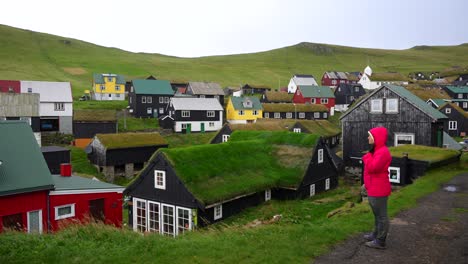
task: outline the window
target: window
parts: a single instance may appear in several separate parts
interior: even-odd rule
[[[174,215],[175,211],[174,210],[174,206],[162,204],[162,234],[175,236],[175,228],[174,230],[175,223],[175,219]]]
[[[395,133],[395,137],[394,144],[395,146],[407,144],[414,144],[414,134],[402,133]]]
[[[393,99],[386,99],[386,113],[398,113],[398,105],[399,99],[395,98],[391,98]]]
[[[27,91],[28,89],[28,93],[32,93],[32,88],[28,88]]]
[[[169,97],[164,97],[164,103],[169,103],[170,101]]]
[[[445,111],[446,114],[450,114],[451,112],[451,108],[446,108]]]
[[[264,113],[264,118],[269,118],[269,113]]]
[[[152,114],[152,109],[153,108],[149,107],[147,109],[147,114]]]
[[[323,149],[319,149],[318,152],[318,163],[323,163]]]
[[[69,205],[57,206],[55,208],[55,220],[66,219],[64,218],[74,217],[75,215],[75,204],[67,204]]]
[[[323,113],[323,118],[327,119],[326,118],[328,117],[328,113],[326,112]]]
[[[117,98],[120,98],[120,94],[118,92],[116,95]]]
[[[238,115],[241,116],[245,115],[244,114],[244,112],[245,111],[242,110],[238,111]]]
[[[310,104],[315,104],[316,103],[316,99],[315,98],[311,98],[310,102],[312,103]]]
[[[205,95],[199,95],[199,98],[205,98]]]
[[[265,201],[267,201],[271,200],[271,190],[269,189],[265,191]]]
[[[134,218],[133,225],[134,231],[145,232],[146,232],[146,222],[147,212],[146,201],[134,198]]]
[[[130,91],[131,92],[133,93],[134,92],[134,88],[135,87],[131,86]]]
[[[299,114],[299,118],[304,119],[305,118],[305,114],[306,113],[302,112],[300,113]]]
[[[220,205],[218,205],[214,207],[214,220],[217,220],[222,218],[222,204]]]
[[[120,85],[116,85],[115,88],[116,91],[120,91]]]
[[[294,128],[293,131],[295,133],[301,133],[301,128]]]
[[[461,93],[459,94],[458,95],[458,99],[463,99],[463,94]]]
[[[314,196],[315,194],[315,184],[311,184],[310,187],[310,197]]]
[[[330,188],[330,178],[327,178],[325,181],[325,190],[329,190]]]
[[[164,97],[159,97],[159,103],[164,103]]]
[[[318,112],[314,112],[314,118],[318,119],[319,117],[320,119],[320,113]]]
[[[332,80],[332,84],[335,85],[337,83],[336,80]]]
[[[177,207],[177,216],[176,214],[177,222],[177,234],[182,234],[186,232],[187,231],[191,230],[191,213],[190,209],[179,207]]]
[[[112,82],[112,77],[108,77],[108,82]]]
[[[371,108],[370,112],[373,113],[381,113],[383,112],[382,105],[382,99],[374,99],[372,100],[371,101]]]
[[[65,110],[64,103],[54,103],[54,111],[63,111]]]
[[[328,98],[321,98],[321,104],[328,104]]]
[[[142,96],[141,98],[141,102],[144,103],[146,103],[146,96]]]
[[[341,92],[341,88],[339,86],[338,88],[338,92]]]
[[[281,118],[280,113],[274,113],[274,118],[279,119]]]
[[[468,102],[463,102],[463,107],[464,109],[468,108]]]
[[[292,113],[291,112],[287,112],[286,114],[286,118],[292,118]]]
[[[148,231],[150,232],[154,232],[159,233],[160,231],[160,205],[161,204],[149,201],[148,202]]]
[[[105,86],[103,85],[101,85],[100,88],[101,91],[105,90]]]
[[[182,123],[181,125],[181,129],[187,129],[188,125],[187,123]]]
[[[389,167],[388,172],[389,170],[389,181],[392,183],[400,183],[400,168],[398,167]]]
[[[190,111],[182,111],[182,117],[190,117]]]
[[[230,136],[231,135],[222,135],[222,142],[227,142]]]
[[[159,108],[159,113],[162,114],[164,113],[164,108]]]
[[[449,121],[449,130],[457,130],[457,121]]]
[[[207,111],[207,117],[215,117],[215,111]]]
[[[160,189],[161,189],[165,190],[166,184],[166,178],[165,171],[157,170],[156,169],[154,173],[155,177],[154,179],[155,183],[155,188]]]
[[[258,111],[257,110],[253,110],[253,115],[258,115]]]
[[[359,92],[359,87],[357,86],[355,87],[353,88],[355,88],[355,92]]]
[[[152,97],[151,96],[147,96],[147,100],[146,98],[147,103],[152,103]]]

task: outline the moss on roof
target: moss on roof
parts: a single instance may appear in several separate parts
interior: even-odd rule
[[[401,74],[396,72],[385,72],[381,73],[372,73],[371,77],[369,78],[373,81],[408,81],[409,79]]]
[[[232,131],[241,130],[248,130],[269,131],[285,131],[292,127],[296,121],[291,119],[292,120],[288,120],[282,119],[283,120],[267,119],[257,119],[257,123],[245,124],[229,124],[229,128],[230,127]]]
[[[440,110],[444,108],[447,104],[449,105],[461,114],[466,118],[468,119],[468,112],[463,110],[462,108],[457,105],[458,104],[452,103],[447,102],[445,103],[438,108],[438,110]]]
[[[338,127],[327,120],[301,120],[297,122],[299,123],[307,129],[308,129],[310,133],[314,134],[318,134],[324,136],[334,136],[338,135],[342,132],[341,131]]]
[[[100,141],[103,145],[107,147],[107,149],[127,148],[134,147],[153,146],[164,145],[168,145],[167,141],[158,133],[121,133],[117,134],[97,134],[96,136]]]
[[[207,205],[239,196],[277,187],[297,187],[302,180],[313,153],[311,145],[315,146],[318,136],[314,136],[304,134],[281,132],[275,134],[274,132],[261,133],[249,131],[251,132],[237,132],[230,136],[235,140],[221,144],[203,145],[184,148],[166,149],[159,150],[170,162],[179,176],[186,186],[199,200]],[[252,138],[252,134],[257,134],[257,139],[244,141],[243,138]]]
[[[411,84],[406,87],[409,91],[417,96],[423,100],[426,101],[429,99],[450,99],[450,97],[445,90],[437,86],[429,87],[423,87],[419,85],[415,84]]]
[[[328,108],[324,105],[318,104],[297,104],[295,105],[291,103],[282,103],[278,104],[270,103],[266,103],[264,104],[263,105],[263,111],[266,112],[328,112]]]
[[[390,152],[393,157],[403,157],[403,153],[408,153],[408,158],[416,160],[425,161],[432,163],[444,160],[460,155],[460,151],[450,149],[417,145],[402,145],[395,147],[389,147]]]
[[[73,113],[73,120],[76,121],[92,121],[96,122],[103,121],[117,121],[116,112],[115,110],[97,109],[92,110],[90,109],[86,109],[82,110],[74,110]]]
[[[294,94],[291,94],[286,92],[268,91],[265,94],[266,97],[268,101],[273,102],[292,102],[292,101]]]

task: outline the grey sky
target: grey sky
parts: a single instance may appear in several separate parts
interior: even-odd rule
[[[147,0],[81,0],[77,1],[43,0],[16,0],[2,2],[1,24],[77,39],[108,47],[115,47],[134,52],[158,53],[183,57],[192,57],[256,52],[274,49],[303,42],[323,43],[357,47],[392,49],[405,49],[417,45],[456,45],[468,42],[468,24],[467,20],[468,0],[373,0],[236,0],[232,1],[214,0]]]

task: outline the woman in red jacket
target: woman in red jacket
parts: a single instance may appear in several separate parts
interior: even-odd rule
[[[387,129],[383,127],[372,128],[368,133],[369,135],[368,139],[372,149],[362,157],[364,164],[364,184],[367,191],[369,203],[374,215],[375,224],[373,232],[364,236],[367,241],[366,246],[374,248],[383,249],[386,247],[385,242],[389,227],[389,220],[387,214],[387,205],[388,197],[391,192],[391,186],[388,175],[388,170],[392,159],[389,151],[386,146],[387,136]]]

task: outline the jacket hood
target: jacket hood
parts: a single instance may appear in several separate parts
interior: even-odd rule
[[[375,150],[376,149],[386,145],[387,138],[388,134],[387,129],[384,127],[376,127],[374,128],[373,128],[369,131],[372,135],[374,139]]]

